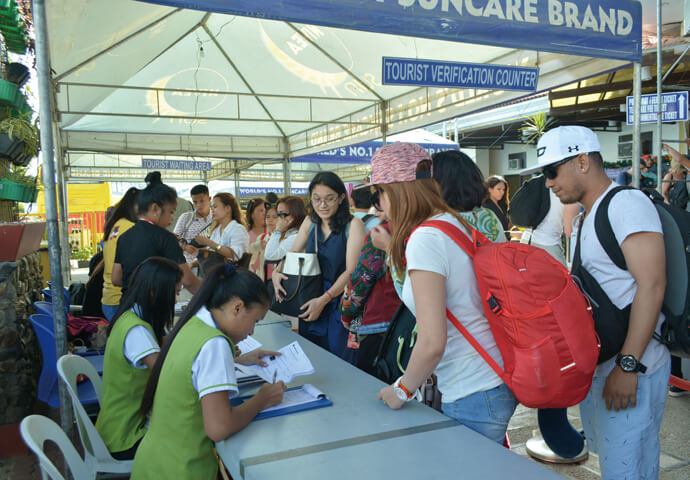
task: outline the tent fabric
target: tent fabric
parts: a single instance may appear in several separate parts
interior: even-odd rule
[[[539,67],[538,92],[629,65],[627,61],[515,49],[322,26],[303,23],[183,9],[130,0],[65,0],[46,4],[55,100],[58,112],[59,144],[66,152],[100,152],[115,155],[210,157],[215,167],[210,176],[219,179],[236,158],[243,165],[236,168],[258,168],[262,164],[356,144],[429,125],[521,98],[524,92],[381,85],[381,57],[389,56]],[[260,6],[294,3],[295,2],[226,2],[233,5],[257,4],[243,13],[260,17]],[[615,0],[610,8],[627,8],[630,0]],[[633,31],[642,20],[635,13]],[[378,6],[380,2],[369,1],[365,7]],[[543,25],[533,24],[537,32]],[[468,2],[448,1],[454,5]]]

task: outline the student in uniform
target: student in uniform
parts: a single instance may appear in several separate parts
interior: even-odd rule
[[[176,263],[161,257],[149,257],[134,271],[131,284],[108,328],[108,340],[106,345],[103,370],[103,399],[96,426],[105,444],[115,459],[122,460],[133,459],[137,448],[145,433],[144,418],[139,412],[146,384],[159,353],[165,331],[172,325],[176,294],[181,286],[182,272]]]
[[[231,407],[229,399],[238,393],[234,362],[265,365],[259,358],[279,353],[256,350],[235,359],[235,344],[252,333],[256,322],[266,314],[269,304],[268,291],[260,278],[253,273],[227,263],[210,269],[200,289],[192,299],[184,314],[171,331],[149,379],[141,406],[141,413],[152,411],[148,430],[135,455],[132,479],[215,479],[218,469],[213,443],[223,440],[244,428],[263,409],[280,403],[286,387],[283,382],[264,384],[255,396],[236,407]]]
[[[182,282],[185,288],[194,293],[200,285],[200,281],[191,270],[187,263],[177,239],[174,234],[166,230],[172,222],[177,203],[177,195],[174,189],[162,183],[160,172],[151,172],[146,177],[147,187],[139,192],[138,203],[139,221],[119,238],[117,245],[111,278],[113,285],[122,287],[123,295],[126,291],[132,273],[143,261],[152,256],[159,256],[170,259],[180,266],[183,273]]]
[[[471,227],[463,218],[444,202],[437,183],[432,178],[430,155],[416,144],[397,142],[377,150],[372,159],[372,182],[379,195],[378,203],[390,220],[392,235],[388,251],[394,275],[402,283],[402,301],[417,317],[418,335],[404,375],[378,393],[378,398],[392,409],[399,409],[408,401],[419,396],[418,389],[432,373],[436,374],[443,398],[442,409],[445,415],[498,443],[503,443],[509,421],[518,403],[514,395],[486,362],[446,317],[446,309],[450,310],[500,366],[503,361],[485,315],[472,260],[449,236],[435,228],[419,226],[428,220],[439,220],[449,222],[468,235]],[[371,232],[376,232],[383,227],[377,226]]]
[[[112,284],[112,271],[115,258],[117,243],[119,238],[137,222],[137,203],[139,191],[137,188],[133,187],[128,190],[120,201],[115,206],[110,217],[106,222],[104,229],[103,244],[103,277],[102,310],[107,320],[111,321],[118,308],[122,292],[120,287]]]

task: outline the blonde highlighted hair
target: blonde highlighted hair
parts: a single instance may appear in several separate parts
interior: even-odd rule
[[[388,217],[392,228],[392,236],[389,249],[390,261],[398,272],[402,272],[406,269],[405,252],[407,240],[413,231],[430,217],[444,213],[451,213],[469,233],[471,226],[456,212],[447,205],[441,195],[439,187],[436,181],[432,179],[422,179],[414,181],[377,185],[377,187],[386,193],[390,209]]]

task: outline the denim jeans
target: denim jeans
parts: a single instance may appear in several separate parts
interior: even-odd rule
[[[119,307],[119,305],[114,305],[114,306],[102,304],[102,310],[108,322],[112,321],[113,318],[117,311]]]
[[[659,434],[665,405],[670,369],[670,355],[663,366],[650,374],[638,375],[638,383],[636,399],[636,407],[618,411],[606,409],[606,404],[602,394],[607,378],[603,376],[595,376],[590,391],[585,399],[580,405],[580,413],[589,450],[598,453],[602,480],[630,480],[657,479],[659,475],[660,447]]]
[[[445,415],[456,420],[471,429],[500,444],[504,441],[506,431],[510,420],[518,403],[515,397],[504,383],[499,386],[485,391],[480,391],[450,403],[442,403],[442,410]]]

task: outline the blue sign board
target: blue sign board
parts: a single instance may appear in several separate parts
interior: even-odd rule
[[[304,156],[292,158],[291,162],[316,163],[347,164],[370,164],[372,155],[383,146],[382,141],[371,141],[347,147],[343,147]],[[437,152],[449,150],[459,150],[458,144],[452,143],[427,143],[413,142],[426,150],[432,155]]]
[[[631,0],[373,0],[144,0],[150,3],[235,15],[348,29],[520,49],[545,51],[583,56],[641,61],[642,31],[642,7],[639,1]]]
[[[160,169],[174,170],[210,171],[212,167],[211,161],[198,161],[180,160],[164,159],[142,158],[142,168],[149,170],[162,170]]]
[[[277,194],[284,194],[284,187],[246,187],[240,186],[240,197],[250,197],[263,196],[270,192],[273,192]],[[291,195],[306,195],[309,189],[305,188],[296,188],[292,187],[291,190]]]
[[[503,90],[536,91],[539,72],[539,68],[529,67],[516,67],[501,65],[466,63],[404,58],[382,57],[382,84],[424,86],[455,88],[473,88],[493,90]]]
[[[688,121],[688,91],[681,92],[676,92],[662,93],[662,122]],[[640,123],[656,123],[658,114],[658,99],[657,94],[649,94],[645,95],[641,95],[640,114]],[[628,96],[626,105],[627,117],[627,124],[632,126],[634,111],[634,96]]]

